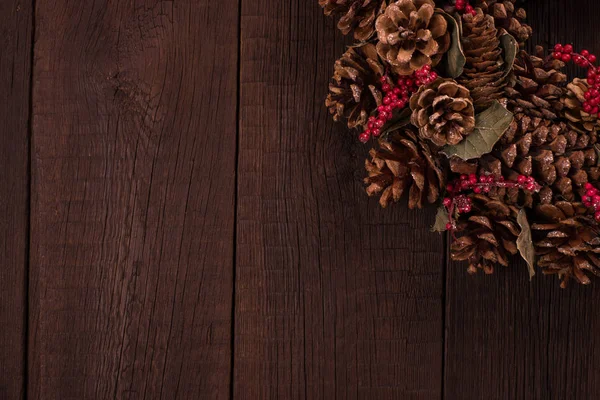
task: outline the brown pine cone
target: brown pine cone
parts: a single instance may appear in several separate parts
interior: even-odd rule
[[[438,79],[432,83],[423,86],[410,98],[410,106],[412,111],[411,120],[412,124],[419,128],[419,134],[421,138],[430,140],[439,147],[448,144],[454,145],[462,141],[464,137],[471,133],[475,125],[474,109],[473,102],[466,87],[460,85],[451,79]]]
[[[385,74],[385,70],[378,56],[374,45],[369,43],[359,47],[349,48],[340,59],[336,60],[334,75],[329,86],[329,94],[325,102],[336,122],[342,119],[348,119],[348,127],[353,128],[365,125],[369,116],[382,102],[382,94],[379,88],[379,79]]]
[[[449,47],[451,41],[446,20],[440,13],[435,12],[435,5],[433,0],[399,0],[389,5],[377,19],[376,26],[378,37],[377,49],[382,59],[388,62],[396,73],[402,75],[409,75],[426,65],[436,66]]]
[[[508,108],[514,113],[523,113],[533,117],[540,117],[550,119],[557,119],[563,107],[561,100],[565,93],[565,86],[568,77],[562,71],[566,65],[561,61],[556,60],[551,56],[543,57],[544,50],[539,45],[536,49],[537,56],[533,56],[522,50],[518,55],[515,61],[513,72],[513,78],[511,84],[504,89],[508,100]]]
[[[495,24],[498,29],[504,29],[514,37],[521,43],[523,43],[528,40],[532,33],[532,28],[528,25],[524,23],[527,17],[526,12],[523,8],[516,8],[515,6],[516,0],[475,0],[472,6],[481,8],[484,12],[492,15],[495,21]]]
[[[594,146],[597,141],[597,134],[582,134],[570,128],[566,123],[528,116],[522,113],[515,114],[513,122],[490,154],[485,155],[479,160],[480,172],[504,177],[514,181],[520,175],[533,176],[542,187],[541,191],[535,195],[525,191],[516,189],[493,189],[489,196],[496,198],[501,198],[508,203],[529,207],[539,203],[548,204],[558,200],[574,201],[583,194],[585,183],[599,176],[598,159]]]
[[[532,224],[532,233],[538,259],[538,264],[543,270],[543,274],[557,274],[561,280],[561,287],[565,287],[571,278],[582,284],[590,284],[589,275],[600,275],[600,228],[587,208],[580,203],[572,203],[565,201],[560,201],[553,204],[540,205],[536,209],[536,213],[541,222]]]
[[[457,237],[450,246],[450,254],[453,261],[469,261],[468,273],[475,273],[481,268],[488,274],[493,273],[496,263],[508,267],[510,255],[514,255],[518,252],[516,241],[520,233],[520,228],[517,222],[518,209],[514,206],[510,206],[498,200],[493,200],[482,194],[475,194],[471,196],[472,202],[472,211],[457,221],[455,233]]]
[[[597,132],[600,128],[600,123],[597,115],[592,115],[583,111],[583,104],[585,101],[584,95],[589,86],[586,80],[578,78],[576,78],[567,85],[567,90],[561,100],[564,106],[563,113],[563,117],[567,119],[571,127],[579,132]]]
[[[479,111],[488,108],[492,102],[504,96],[504,88],[508,82],[504,69],[505,64],[493,18],[489,15],[484,14],[481,9],[476,9],[476,15],[465,13],[463,17],[463,48],[466,58],[466,62],[463,73],[457,81],[469,89],[474,103],[475,109]]]
[[[354,37],[360,41],[365,41],[373,36],[375,29],[375,21],[377,17],[385,8],[386,4],[386,0],[319,0],[319,4],[324,10],[325,15],[330,16],[336,16],[341,15],[337,25],[339,30],[345,35],[354,29]]]
[[[434,203],[438,200],[441,190],[445,183],[445,177],[433,154],[435,150],[430,144],[420,141],[414,131],[408,127],[392,135],[390,141],[379,139],[379,150],[372,149],[370,153],[371,159],[365,160],[365,167],[369,175],[363,180],[367,186],[366,192],[370,197],[381,193],[380,202],[381,206],[385,208],[390,202],[398,202],[407,188],[409,189],[409,209],[421,208],[425,202]]]

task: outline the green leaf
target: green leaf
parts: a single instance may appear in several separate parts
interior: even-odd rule
[[[389,121],[382,127],[381,134],[382,137],[386,137],[390,133],[397,130],[402,128],[410,123],[411,111],[409,107],[402,109],[402,111],[394,114],[391,120]]]
[[[527,217],[525,209],[521,209],[518,214],[517,221],[521,228],[521,232],[517,239],[517,247],[522,257],[527,263],[529,272],[530,280],[532,279],[535,274],[535,268],[534,270],[535,260],[535,251],[533,246],[530,226]]]
[[[447,211],[445,207],[441,206],[443,207],[439,207],[437,213],[435,222],[431,229],[432,232],[437,232],[441,233],[446,231],[446,225],[448,224],[449,220],[449,216]]]
[[[512,35],[505,33],[500,36],[500,46],[503,50],[503,57],[505,62],[504,67],[504,72],[500,79],[504,79],[512,70],[515,62],[516,56],[519,50],[519,45],[516,39]]]
[[[463,72],[464,67],[466,63],[466,58],[463,51],[461,41],[461,19],[458,20],[444,11],[437,9],[436,11],[446,18],[451,36],[451,44],[441,63],[441,68],[445,73],[444,75],[454,78],[459,77]]]
[[[476,125],[473,131],[462,141],[456,145],[448,145],[442,148],[440,151],[448,157],[456,156],[464,160],[469,160],[477,158],[492,151],[493,147],[509,127],[513,119],[513,114],[510,112],[497,101],[494,101],[490,107],[476,116]]]

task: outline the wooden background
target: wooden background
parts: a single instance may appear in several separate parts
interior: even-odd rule
[[[403,205],[384,211],[363,194],[361,180],[365,149],[330,119],[323,104],[334,61],[349,43],[322,14],[316,0],[95,0],[1,0],[0,9],[0,311],[0,399],[520,399],[600,399],[600,283],[560,290],[554,278],[539,278],[529,283],[524,265],[501,270],[491,277],[466,275],[464,266],[448,263],[444,237],[429,233],[434,211],[410,212]],[[529,0],[527,4],[537,43],[550,46],[559,41],[600,52],[599,6],[595,0]]]

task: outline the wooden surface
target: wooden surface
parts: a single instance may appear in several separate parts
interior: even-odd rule
[[[600,399],[600,314],[596,312],[600,283],[560,290],[555,279],[540,277],[530,284],[523,264],[499,271],[493,276],[467,276],[464,266],[447,263],[445,237],[428,233],[434,211],[412,212],[402,205],[384,211],[363,193],[361,178],[366,149],[330,118],[323,104],[334,62],[350,41],[335,30],[335,22],[323,16],[317,0],[45,1],[1,1],[0,106],[1,137],[0,218],[0,399],[498,399]],[[529,0],[527,6],[538,44],[571,41],[600,53],[599,7],[593,0],[557,1]]]

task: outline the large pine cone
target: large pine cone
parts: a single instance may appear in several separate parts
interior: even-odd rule
[[[549,119],[557,119],[563,107],[561,100],[566,91],[565,86],[568,77],[561,70],[566,66],[563,62],[555,59],[551,56],[543,57],[543,47],[538,46],[536,50],[537,56],[529,55],[526,51],[521,51],[516,58],[513,71],[514,77],[512,83],[504,89],[508,99],[508,108],[514,113],[523,113],[533,117],[541,117]]]
[[[541,191],[534,195],[529,192],[517,189],[494,189],[489,195],[495,198],[501,198],[508,203],[528,207],[538,203],[548,204],[558,200],[575,201],[584,191],[585,184],[590,180],[596,179],[600,174],[600,170],[597,166],[598,160],[594,145],[597,141],[597,133],[583,134],[572,129],[565,123],[530,116],[522,113],[516,114],[513,122],[490,154],[485,155],[479,160],[480,172],[501,176],[514,181],[520,175],[533,176],[542,187]]]
[[[574,129],[582,133],[589,132],[597,132],[600,128],[600,122],[597,115],[592,115],[583,111],[583,103],[586,101],[584,95],[589,86],[586,80],[578,78],[576,78],[567,85],[567,90],[562,99],[561,100],[564,106],[563,112],[563,116],[569,121],[569,125]]]
[[[474,129],[475,123],[475,115],[473,103],[467,88],[460,85],[451,79],[438,79],[434,82],[423,86],[410,98],[410,106],[412,110],[411,123],[419,128],[419,133],[422,138],[430,140],[439,147],[448,144],[454,145],[458,143]]]
[[[514,206],[510,206],[498,200],[493,200],[483,194],[475,194],[471,196],[473,210],[468,215],[462,216],[456,225],[455,233],[457,237],[450,246],[450,253],[453,261],[469,261],[468,273],[475,273],[481,268],[488,274],[493,273],[495,265],[499,264],[508,267],[510,255],[514,255],[518,252],[516,241],[520,233],[520,228],[517,222],[518,208]]]
[[[366,192],[370,197],[381,193],[380,202],[381,206],[385,208],[390,202],[398,202],[408,187],[409,191],[409,209],[421,208],[425,202],[434,203],[438,200],[441,190],[445,183],[445,177],[433,154],[434,150],[430,145],[419,140],[415,132],[408,128],[394,134],[388,142],[383,139],[379,140],[379,150],[372,149],[370,153],[371,159],[365,160],[365,167],[369,175],[363,180],[367,186]]]
[[[357,40],[364,41],[368,40],[375,33],[375,21],[378,15],[385,9],[386,0],[319,0],[319,4],[324,10],[325,15],[330,16],[336,16],[341,15],[337,25],[339,30],[345,35],[354,30],[354,36]]]
[[[493,18],[489,15],[484,14],[481,9],[476,9],[476,15],[465,13],[463,17],[463,48],[466,59],[466,63],[463,74],[457,81],[469,89],[474,102],[476,110],[482,110],[488,108],[494,100],[497,100],[504,96],[504,88],[507,83],[507,74],[505,74],[505,64]]]
[[[536,252],[539,256],[538,264],[543,270],[544,274],[558,274],[561,279],[561,287],[565,287],[571,278],[582,284],[589,284],[591,279],[586,275],[600,275],[600,228],[587,208],[580,203],[573,203],[561,201],[554,204],[542,205],[536,208],[536,212],[542,222],[533,224],[532,230]]]
[[[340,59],[336,61],[334,75],[329,86],[329,94],[326,100],[326,105],[329,109],[335,121],[342,119],[348,119],[348,127],[353,128],[367,124],[368,116],[382,103],[382,92],[378,89],[380,78],[385,74],[385,70],[379,59],[374,45],[369,43],[359,47],[349,48]]]
[[[402,75],[409,75],[426,65],[436,66],[449,47],[451,39],[446,20],[442,15],[436,12],[433,0],[399,0],[386,8],[384,13],[377,18],[376,25],[379,41],[377,45],[377,49],[382,59],[388,62],[396,73]]]
[[[528,40],[532,33],[532,28],[523,22],[526,20],[526,11],[522,8],[516,8],[515,4],[517,0],[475,0],[472,7],[479,7],[485,12],[492,15],[494,18],[496,27],[499,29],[504,29],[519,41],[522,43]]]

